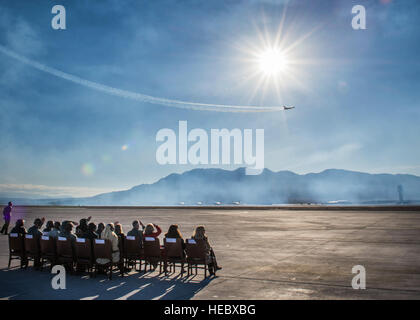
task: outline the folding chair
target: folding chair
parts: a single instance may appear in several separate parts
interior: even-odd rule
[[[93,244],[94,258],[94,275],[96,278],[98,267],[104,268],[106,273],[109,269],[109,279],[112,280],[112,273],[115,267],[119,267],[122,278],[124,275],[124,269],[120,262],[113,262],[112,257],[112,244],[110,240],[106,239],[95,239]],[[109,262],[102,264],[98,263],[97,260],[99,258],[104,259],[108,259]]]
[[[181,266],[181,276],[184,272],[184,263],[186,263],[185,255],[182,246],[182,239],[178,238],[164,238],[165,256],[165,275],[167,272],[167,267],[169,266],[171,272],[175,272],[176,265],[178,262]]]
[[[194,265],[195,267],[195,275],[198,269],[204,269],[204,276],[206,279],[207,275],[208,266],[206,262],[206,251],[205,244],[204,240],[187,239],[186,244],[186,249],[188,268],[188,277],[192,272]],[[201,268],[200,265],[204,265]]]
[[[162,273],[162,263],[164,260],[162,257],[161,249],[160,246],[160,242],[158,238],[150,237],[145,237],[143,243],[144,249],[145,271],[146,273],[148,263],[149,265],[149,271],[152,271],[152,265],[154,266],[158,264],[159,264],[159,273]]]
[[[94,267],[93,252],[92,241],[89,239],[81,238],[77,238],[75,244],[76,263],[77,267],[82,266],[86,268],[90,275],[91,277],[92,275],[92,271]]]
[[[141,271],[142,261],[143,258],[144,260],[144,254],[143,249],[142,249],[140,244],[140,240],[138,236],[127,236],[125,237],[124,246],[124,257],[126,261],[126,266],[128,267],[134,264],[134,268],[136,268],[138,261],[139,265],[139,269],[138,270],[136,269],[136,271]]]
[[[66,238],[67,237],[58,237],[56,242],[57,246],[57,263],[60,264],[66,265],[70,268],[70,272],[74,271],[75,252],[74,254],[73,246],[71,240]]]
[[[9,237],[9,256],[8,269],[10,269],[11,261],[16,259],[21,260],[21,269],[24,264],[25,264],[26,260],[24,242],[24,237],[20,234],[14,233],[10,233],[8,239]]]
[[[32,260],[36,269],[39,265],[40,261],[40,247],[39,236],[34,236],[31,234],[26,234],[24,240],[25,254],[27,261],[26,267],[27,265],[28,267],[30,261]]]
[[[56,264],[57,260],[56,239],[53,238],[48,236],[41,236],[40,241],[40,247],[41,267],[41,271],[45,262],[50,262],[51,269],[54,264]]]

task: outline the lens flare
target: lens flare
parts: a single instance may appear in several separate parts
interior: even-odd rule
[[[86,164],[83,164],[81,168],[81,173],[82,171],[83,175],[88,176],[92,176],[94,173],[95,169],[93,165],[89,163],[84,163]]]

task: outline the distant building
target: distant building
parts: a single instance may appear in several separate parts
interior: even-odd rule
[[[399,203],[403,203],[404,201],[403,193],[403,189],[402,185],[398,185],[397,189],[399,198]]]

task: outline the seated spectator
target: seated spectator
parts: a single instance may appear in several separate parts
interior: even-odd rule
[[[80,219],[79,225],[76,228],[76,236],[78,237],[82,237],[84,233],[85,234],[86,234],[88,230],[88,222],[90,221],[91,217],[90,215],[88,218],[84,218]]]
[[[11,233],[16,233],[21,235],[25,235],[27,232],[24,226],[24,222],[26,222],[22,219],[18,219],[15,224],[15,226],[16,227],[12,228]]]
[[[120,237],[125,235],[123,231],[122,225],[121,224],[117,222],[116,224],[115,222],[115,231],[116,235]]]
[[[27,232],[24,226],[24,224],[25,220],[21,219],[18,219],[15,224],[15,227],[13,227],[10,233],[16,233],[21,235],[23,236],[28,233]],[[21,265],[20,263],[21,268],[25,267],[28,265],[28,261],[26,257],[22,257],[21,260]]]
[[[33,236],[34,238],[36,237],[40,237],[42,236],[42,232],[40,230],[45,220],[44,216],[42,219],[37,218],[34,222],[34,225],[28,229],[28,234]],[[40,258],[38,257],[34,259],[34,266],[35,270],[38,270],[39,269],[41,265]]]
[[[41,233],[40,229],[45,221],[45,220],[44,216],[42,219],[37,218],[34,222],[34,225],[28,229],[28,234],[35,236],[40,236],[42,235],[42,231]]]
[[[160,235],[162,231],[160,227],[156,224],[153,224],[151,223],[147,225],[143,233],[143,237],[151,237],[156,238]],[[155,227],[157,231],[155,233]]]
[[[70,241],[71,243],[73,255],[75,254],[76,250],[76,236],[72,233],[73,227],[73,223],[69,221],[65,221],[61,226],[61,230],[59,234],[59,237],[63,237]],[[73,265],[74,264],[70,263],[68,264],[64,264],[65,267],[67,271],[72,272],[73,272]],[[76,271],[81,271],[78,265]]]
[[[65,229],[66,224],[70,223],[74,226],[77,226],[78,224],[78,223],[74,221],[64,220],[61,224],[60,228],[60,232],[64,231]]]
[[[46,227],[43,231],[44,235],[48,235],[51,230],[52,230],[54,226],[54,222],[50,220],[50,221],[47,222]]]
[[[54,238],[58,238],[61,229],[61,225],[60,222],[56,221],[55,223],[54,221],[54,225],[51,231],[48,232],[48,236]]]
[[[83,236],[84,238],[91,239],[91,240],[99,238],[96,232],[96,225],[94,223],[90,223],[89,222],[87,231]]]
[[[145,228],[144,224],[140,221],[136,220],[132,222],[132,224],[133,228],[127,233],[127,237],[128,236],[138,237],[140,244],[140,246],[142,246],[143,234],[143,232]],[[140,230],[140,223],[142,227],[142,230]]]
[[[206,256],[206,262],[208,265],[209,271],[211,275],[214,275],[214,271],[222,269],[222,267],[218,266],[214,252],[212,248],[209,243],[208,239],[205,233],[205,229],[204,226],[198,226],[195,230],[192,236],[192,239],[197,240],[203,240],[205,244]]]
[[[73,227],[73,223],[71,222],[67,222],[62,229],[62,230],[59,234],[60,237],[64,237],[70,240],[74,244],[76,241],[76,236],[72,233]]]
[[[165,234],[165,238],[177,238],[181,239],[182,247],[183,250],[185,250],[185,242],[179,229],[178,225],[174,224],[170,226],[167,233]],[[185,256],[185,251],[184,254]]]
[[[114,263],[120,261],[120,253],[118,245],[118,236],[114,233],[115,228],[113,224],[112,223],[107,225],[105,229],[102,233],[101,235],[101,239],[106,240],[110,240],[112,245],[112,260]],[[105,264],[111,261],[108,260],[110,259],[101,258],[97,258],[96,261],[99,264]]]
[[[101,239],[102,237],[102,232],[104,231],[105,227],[104,222],[103,224],[102,222],[98,224],[97,230],[98,238]]]

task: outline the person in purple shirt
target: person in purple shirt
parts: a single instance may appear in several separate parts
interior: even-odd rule
[[[3,209],[3,215],[5,222],[0,232],[0,233],[4,233],[6,236],[8,233],[8,228],[10,223],[12,207],[12,202],[9,202],[7,206]]]

